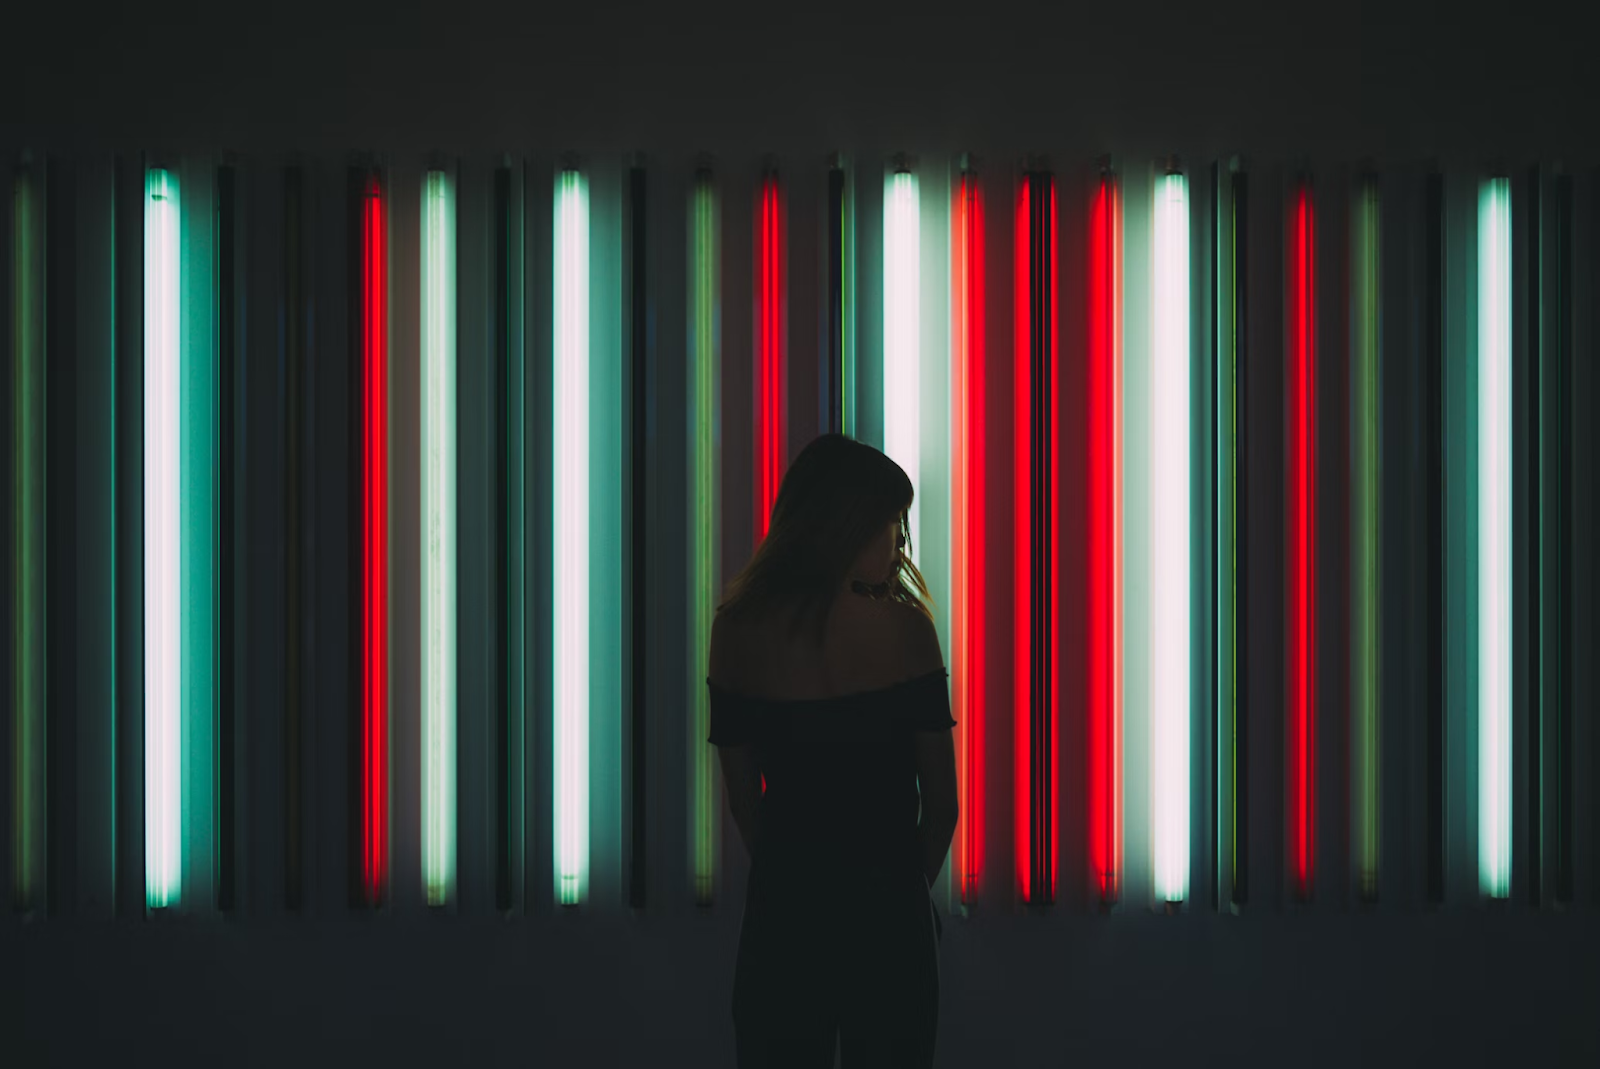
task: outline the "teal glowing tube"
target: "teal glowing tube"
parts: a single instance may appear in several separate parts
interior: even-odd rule
[[[16,908],[28,911],[39,904],[44,862],[45,689],[44,564],[45,545],[44,426],[45,375],[44,352],[44,255],[39,174],[25,164],[14,180],[12,293],[14,439],[13,626],[13,897]]]
[[[1379,412],[1378,195],[1376,181],[1369,179],[1362,184],[1355,203],[1352,260],[1353,337],[1352,440],[1354,452],[1352,507],[1352,625],[1353,785],[1355,808],[1352,836],[1359,892],[1365,900],[1376,899],[1378,887],[1378,776],[1380,625],[1378,582],[1380,562]]]
[[[1153,859],[1156,890],[1162,902],[1178,903],[1187,897],[1190,817],[1191,596],[1190,327],[1189,212],[1185,175],[1168,173],[1155,180],[1153,211],[1150,538],[1150,597],[1151,777],[1153,820]]]
[[[423,526],[422,641],[422,846],[426,902],[435,907],[453,898],[456,873],[456,444],[455,203],[450,175],[442,170],[430,170],[425,177],[422,211],[422,491]]]
[[[589,385],[591,358],[589,340],[589,206],[587,179],[577,170],[562,170],[556,184],[554,216],[553,349],[553,508],[555,525],[553,555],[553,688],[554,710],[555,864],[557,900],[563,905],[578,905],[587,891],[589,860],[589,629],[590,582]]]
[[[180,412],[179,187],[175,174],[153,167],[146,173],[144,293],[144,417],[145,741],[146,903],[152,909],[177,905],[181,891],[183,775],[181,734],[182,682],[180,508]]]
[[[1510,728],[1512,673],[1512,509],[1511,248],[1512,239],[1509,178],[1495,177],[1481,183],[1479,197],[1478,270],[1478,303],[1479,661],[1479,880],[1481,893],[1495,899],[1509,896],[1511,841],[1511,743]]]
[[[690,672],[693,727],[691,738],[691,838],[693,893],[697,905],[711,905],[716,879],[718,801],[709,738],[709,696],[704,680],[708,663],[710,634],[716,606],[718,533],[720,528],[720,403],[719,243],[717,194],[709,171],[696,174],[691,195],[689,233],[689,457],[690,491],[688,591],[692,623]]]

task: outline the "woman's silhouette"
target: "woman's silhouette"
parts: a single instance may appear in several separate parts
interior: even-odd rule
[[[730,584],[713,626],[710,650],[711,743],[718,746],[731,811],[752,859],[735,973],[733,1010],[739,1066],[833,1066],[836,1047],[844,1066],[930,1066],[938,1018],[938,917],[928,890],[945,860],[957,819],[956,779],[946,674],[921,575],[904,553],[913,487],[904,471],[881,452],[842,435],[824,435],[804,448],[783,479],[766,536],[747,567]]]

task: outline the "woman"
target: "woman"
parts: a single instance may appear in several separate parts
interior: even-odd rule
[[[747,567],[731,582],[712,629],[709,671],[712,731],[734,820],[752,860],[735,974],[733,1011],[740,1067],[833,1066],[836,1044],[843,1066],[930,1066],[938,1018],[938,917],[928,891],[944,862],[957,821],[956,780],[946,674],[921,575],[904,553],[913,488],[904,471],[880,451],[840,435],[824,435],[804,448],[784,477],[765,538]]]

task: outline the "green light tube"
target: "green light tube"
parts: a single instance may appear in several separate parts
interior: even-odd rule
[[[1379,202],[1376,181],[1368,178],[1357,193],[1352,232],[1353,303],[1352,436],[1354,455],[1351,544],[1353,552],[1352,656],[1353,746],[1355,804],[1353,845],[1359,893],[1370,901],[1377,897],[1379,858],[1379,738],[1381,653],[1379,595],[1380,544],[1378,539],[1381,501],[1379,466],[1381,417],[1379,395]]]
[[[13,209],[13,264],[14,484],[15,502],[13,612],[14,639],[13,800],[13,895],[16,908],[28,910],[39,904],[41,877],[44,870],[45,650],[44,604],[45,542],[42,536],[45,513],[44,458],[45,369],[43,356],[44,292],[41,193],[35,170],[25,164],[15,178]]]
[[[181,714],[182,691],[180,505],[180,457],[179,188],[176,176],[161,168],[149,168],[146,175],[144,293],[144,439],[145,716],[146,903],[151,909],[177,905],[181,891],[182,777]]]
[[[918,181],[914,174],[899,169],[886,179],[884,217],[884,340],[884,452],[904,469],[914,488],[920,486],[921,433],[920,422],[920,361],[919,316],[920,260],[919,237],[920,222]],[[907,518],[914,540],[920,532],[920,492],[915,497]],[[907,546],[908,555],[917,547]]]
[[[1509,896],[1511,841],[1511,747],[1510,727],[1512,668],[1511,510],[1512,506],[1511,255],[1510,179],[1495,176],[1479,185],[1478,302],[1479,658],[1479,891],[1493,899]]]
[[[720,528],[720,397],[719,248],[717,195],[709,172],[701,171],[696,177],[691,195],[689,246],[689,427],[690,512],[688,580],[692,620],[690,688],[693,728],[691,733],[693,889],[697,905],[710,905],[715,885],[719,809],[709,743],[709,695],[702,678],[708,663],[710,634],[716,606],[718,533]]]
[[[1190,328],[1189,217],[1186,177],[1179,172],[1158,176],[1154,188],[1153,221],[1150,520],[1150,609],[1151,765],[1153,860],[1156,890],[1161,902],[1178,903],[1187,897],[1189,850],[1191,658],[1190,420],[1191,337]]]
[[[555,531],[553,551],[553,659],[556,892],[561,905],[577,905],[587,892],[589,860],[589,629],[590,576],[589,385],[591,358],[589,339],[589,209],[587,180],[577,169],[562,170],[556,184],[554,218],[553,348],[553,504]]]
[[[423,511],[422,660],[423,859],[426,900],[430,906],[442,905],[453,899],[456,877],[456,480],[455,211],[452,181],[446,170],[429,170],[423,190],[421,327],[422,333],[422,507]]]

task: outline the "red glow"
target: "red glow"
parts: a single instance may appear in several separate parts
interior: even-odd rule
[[[1059,455],[1059,348],[1057,274],[1057,201],[1053,183],[1048,177],[1029,175],[1022,183],[1018,202],[1015,288],[1016,296],[1016,485],[1015,679],[1017,790],[1017,842],[1020,880],[1025,901],[1053,902],[1059,863],[1059,830],[1056,826],[1059,792],[1059,646],[1054,628],[1059,618],[1059,547],[1055,460]],[[1049,196],[1044,235],[1035,233],[1030,223],[1034,196]],[[1038,509],[1047,521],[1048,545],[1040,548],[1032,543]],[[1046,635],[1034,634],[1034,598],[1044,599]],[[1051,461],[1044,472],[1034,472],[1034,437],[1043,438],[1043,455]],[[1043,342],[1042,381],[1033,382],[1033,346]],[[1042,428],[1034,425],[1034,393],[1048,399]],[[1047,736],[1036,729],[1032,716],[1041,705],[1050,723]],[[1035,289],[1041,280],[1049,287],[1048,308],[1037,308]],[[1033,554],[1044,549],[1046,576],[1033,575]],[[1048,681],[1044,693],[1036,693],[1035,670],[1044,672]],[[1042,664],[1035,664],[1035,644],[1046,641]],[[1035,886],[1035,864],[1040,867],[1045,886]],[[1049,481],[1039,489],[1034,484],[1041,474]]]
[[[1290,241],[1290,416],[1289,471],[1288,627],[1290,854],[1295,894],[1307,899],[1311,892],[1313,847],[1312,736],[1315,714],[1315,474],[1313,464],[1315,397],[1313,235],[1313,213],[1308,187],[1296,191]]]
[[[957,839],[957,871],[962,904],[971,904],[977,899],[983,856],[983,745],[985,590],[983,563],[986,559],[985,457],[986,409],[984,345],[983,214],[981,190],[975,175],[962,175],[955,198],[952,234],[955,317],[955,445],[954,526],[959,543],[953,561],[955,595],[953,655],[961,756],[959,799],[961,829]]]
[[[1090,869],[1101,902],[1114,904],[1120,897],[1123,819],[1121,774],[1122,760],[1122,461],[1121,216],[1120,193],[1114,177],[1102,177],[1091,202],[1089,280],[1087,397],[1089,554],[1087,583],[1088,639],[1088,796]]]
[[[362,388],[364,442],[362,459],[363,487],[362,754],[363,758],[362,823],[363,892],[369,905],[380,901],[387,874],[387,652],[387,295],[384,199],[376,177],[367,187],[362,230],[363,279]]]
[[[784,347],[783,209],[780,186],[774,175],[763,178],[758,202],[756,255],[757,291],[756,324],[755,540],[758,545],[765,536],[782,477],[785,457],[786,371]]]

